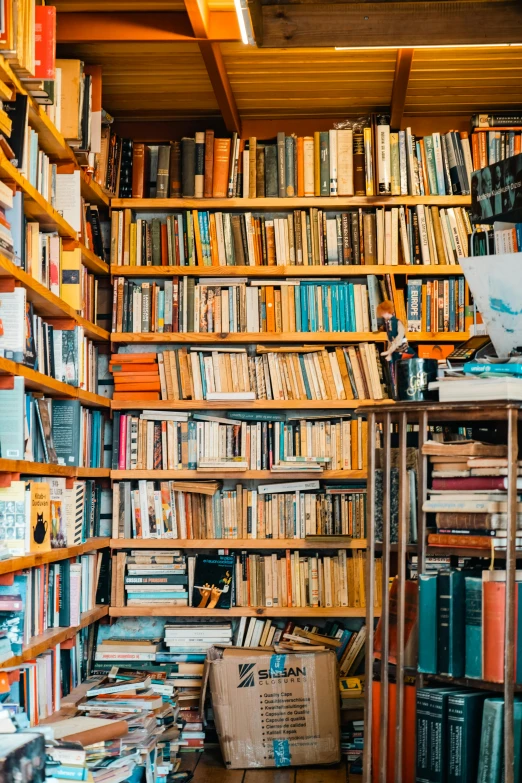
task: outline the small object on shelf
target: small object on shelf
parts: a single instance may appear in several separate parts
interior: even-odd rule
[[[437,359],[429,359],[412,358],[405,360],[398,361],[398,395],[400,400],[411,401],[419,401],[432,400],[437,398],[436,392],[429,389],[429,384],[437,379],[438,363]]]

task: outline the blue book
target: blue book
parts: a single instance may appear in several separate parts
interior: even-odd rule
[[[356,331],[356,320],[355,305],[353,284],[350,283],[348,287],[349,305],[349,322],[347,331],[352,332]]]
[[[438,652],[438,665],[439,673],[451,677],[462,677],[464,673],[464,648],[465,644],[464,607],[464,572],[452,569],[440,570],[437,577]]]
[[[180,266],[186,265],[185,253],[184,240],[184,233],[183,214],[178,214],[173,217],[177,218],[178,230],[178,246]]]
[[[202,386],[203,398],[206,399],[207,393],[207,388],[205,375],[204,360],[204,356],[202,351],[198,351],[198,355],[200,367],[200,373],[202,382]]]
[[[85,767],[61,764],[57,767],[52,767],[52,776],[59,780],[63,780],[84,781],[88,780],[88,769]]]
[[[188,462],[187,469],[192,470],[197,470],[197,422],[189,419],[188,424]]]
[[[301,311],[301,324],[302,328],[301,331],[309,331],[309,322],[308,299],[308,290],[306,286],[300,284],[299,291],[300,289]]]
[[[354,631],[347,629],[343,629],[342,634],[340,638],[341,644],[336,650],[337,661],[340,661],[349,642],[354,632]]]
[[[332,326],[333,330],[337,332],[341,331],[340,322],[339,302],[340,296],[340,291],[343,287],[343,285],[338,284],[331,286],[332,322]]]
[[[476,783],[501,783],[502,776],[503,742],[504,701],[503,697],[492,697],[485,700],[482,721],[478,770]]]
[[[22,654],[24,635],[24,622],[28,574],[15,574],[13,578],[13,584],[9,585],[4,584],[0,585],[0,631],[7,634],[6,642],[10,645],[10,651],[2,659],[4,660],[11,656],[18,656]]]
[[[206,658],[206,653],[201,653],[165,652],[158,652],[156,655],[156,663],[178,663],[182,662],[203,663]]]
[[[305,360],[303,354],[298,354],[299,361],[303,378],[303,382],[305,387],[306,396],[309,401],[312,397],[309,382],[306,371]]]
[[[422,280],[418,279],[409,279],[407,285],[407,330],[410,332],[422,332]]]
[[[165,290],[158,290],[158,312],[157,316],[158,328],[158,332],[164,332],[165,304]]]
[[[296,331],[299,332],[303,331],[302,327],[301,314],[301,301],[300,286],[297,285],[294,298],[295,304]]]
[[[418,662],[418,671],[424,673],[437,674],[437,574],[419,574],[419,639]]]
[[[25,271],[26,267],[26,245],[25,228],[24,205],[24,195],[22,191],[17,191],[13,196],[13,204],[12,208],[6,208],[5,212],[7,221],[10,223],[13,243],[14,263]]]
[[[306,286],[308,292],[309,306],[309,319],[308,330],[312,332],[316,332],[318,328],[317,298],[313,287],[309,285]]]
[[[0,390],[0,409],[3,413],[0,417],[0,457],[6,459],[23,460],[25,451],[24,440],[24,411],[25,407],[24,388],[24,377],[13,377],[13,388]]]
[[[464,370],[465,374],[477,375],[507,375],[519,377],[522,377],[522,364],[502,363],[496,364],[481,363],[474,361],[464,363]]]
[[[331,320],[330,315],[331,315],[328,304],[328,292],[329,286],[325,285],[319,285],[320,301],[322,302],[323,314],[323,328],[325,332],[332,332]]]
[[[339,298],[339,327],[341,332],[346,332],[347,330],[348,317],[347,306],[347,300],[348,302],[347,293],[348,290],[346,282],[345,284],[338,286]]]
[[[482,577],[465,576],[465,677],[482,679]]]

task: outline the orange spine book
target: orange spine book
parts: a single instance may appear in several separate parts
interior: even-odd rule
[[[231,139],[214,139],[214,159],[212,196],[215,198],[227,198],[228,176],[230,159]]]
[[[144,400],[151,401],[151,400],[156,401],[160,399],[159,393],[150,391],[128,391],[126,390],[121,392],[115,391],[113,395],[113,400],[126,401]]]
[[[396,731],[397,725],[396,683],[389,683],[388,690],[387,757],[387,765],[386,780],[391,781],[395,779]],[[372,707],[372,769],[379,770],[380,739],[382,723],[381,712],[381,684],[378,680],[372,683],[373,690]],[[404,690],[403,725],[403,736],[408,737],[414,737],[416,729],[416,687],[412,685],[405,685]],[[402,772],[401,779],[402,783],[415,783],[416,758],[416,742],[403,742]]]
[[[450,534],[441,534],[433,533],[428,535],[428,544],[432,546],[457,547],[466,548],[483,549],[487,550],[491,549],[491,540],[489,537],[468,535]]]
[[[218,243],[217,236],[216,221],[215,214],[211,213],[209,216],[210,236],[210,240],[211,260],[213,266],[219,266],[219,262]]]
[[[298,137],[297,140],[297,197],[304,197],[305,194],[304,189],[304,137]]]
[[[146,363],[157,364],[157,354],[149,352],[145,353],[121,354],[123,353],[112,354],[110,360],[111,364],[125,364],[130,363],[134,364],[139,363]]]
[[[478,133],[474,133],[471,138],[472,144],[472,151],[473,167],[475,171],[481,168],[480,159],[480,153]]]
[[[273,286],[266,286],[265,300],[266,312],[266,328],[267,332],[276,332],[275,307],[275,303],[274,290]]]
[[[515,134],[514,143],[514,155],[520,154],[521,150],[522,136],[522,134],[518,133]]]
[[[488,164],[487,139],[487,132],[480,132],[479,137],[480,159],[480,168],[485,168]]]
[[[169,266],[168,251],[167,224],[162,223],[160,228],[161,238],[161,266]]]
[[[489,682],[495,682],[500,683],[504,681],[504,648],[505,608],[505,582],[492,582],[484,581],[483,586],[482,627],[483,652],[483,678]],[[519,593],[516,589],[515,594]]]

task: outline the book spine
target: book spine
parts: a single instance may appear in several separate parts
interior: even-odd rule
[[[286,167],[285,163],[286,157],[286,144],[284,132],[277,132],[277,171],[278,191],[278,195],[281,199],[286,197],[286,180],[285,175]]]
[[[419,574],[419,645],[418,668],[419,672],[436,674],[438,672],[437,661],[437,574]]]
[[[438,649],[438,673],[453,677],[462,677],[464,673],[464,655],[465,633],[464,610],[464,577],[462,572],[456,571],[443,571],[438,573],[437,584]]]

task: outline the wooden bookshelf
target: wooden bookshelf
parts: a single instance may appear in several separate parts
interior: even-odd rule
[[[217,401],[185,400],[135,401],[115,400],[111,401],[111,410],[138,410],[143,409],[187,411],[194,410],[198,411],[227,410],[268,410],[272,411],[297,410],[318,410],[332,412],[332,417],[336,417],[335,411],[341,411],[373,405],[394,403],[387,398],[381,401],[367,400],[259,400],[247,401],[223,400]]]
[[[21,655],[12,657],[4,661],[0,665],[0,669],[19,666],[24,663],[33,659],[55,645],[63,642],[74,637],[81,629],[90,625],[107,615],[109,610],[108,606],[96,606],[95,608],[86,612],[82,613],[80,624],[76,626],[49,629],[42,634],[31,638]]]
[[[112,195],[98,184],[89,173],[82,169],[81,170],[81,189],[82,197],[88,202],[95,205],[108,208],[110,206]]]
[[[212,469],[186,470],[111,470],[111,479],[116,480],[136,480],[140,479],[155,480],[198,479],[215,479],[217,474],[222,479],[268,480],[272,481],[281,480],[310,480],[316,478],[320,480],[364,480],[368,477],[366,470],[325,470],[319,473],[310,471],[288,472],[274,472],[267,470],[253,470],[233,471],[217,467]]]
[[[67,547],[52,549],[47,552],[35,554],[31,554],[0,561],[0,574],[10,573],[20,570],[39,566],[60,561],[81,555],[87,552],[103,549],[109,546],[110,539],[106,537],[97,537],[91,539],[83,544]]]
[[[168,605],[148,605],[144,604],[140,606],[109,607],[109,617],[145,617],[149,616],[186,617],[244,617],[321,618],[333,617],[356,618],[365,618],[366,609],[349,607],[322,607],[318,608],[308,607],[232,607],[228,609],[214,609],[191,607],[179,607]],[[379,615],[380,611],[377,607],[374,611],[375,616]]]
[[[257,198],[218,198],[212,199],[178,198],[112,199],[111,206],[116,209],[128,208],[140,211],[154,212],[171,209],[201,209],[205,210],[242,209],[250,211],[275,210],[280,211],[312,207],[336,210],[360,207],[413,206],[419,205],[438,206],[471,206],[471,196],[394,196],[384,197],[354,196],[349,197]]]
[[[271,332],[253,333],[159,333],[155,332],[145,333],[112,333],[110,338],[113,343],[146,344],[162,344],[167,343],[201,345],[229,343],[238,344],[288,343],[295,344],[312,344],[334,343],[338,344],[366,342],[387,342],[386,332],[293,332],[275,333]],[[410,341],[421,342],[461,342],[468,339],[468,332],[413,332],[406,335]]]
[[[82,261],[83,265],[90,271],[101,276],[107,276],[109,273],[109,265],[104,261],[95,255],[93,251],[87,248],[81,243],[77,241],[77,245],[81,247]]]
[[[25,380],[25,385],[27,389],[38,391],[50,396],[65,397],[71,399],[79,399],[83,404],[95,407],[110,408],[110,400],[97,394],[83,390],[54,379],[22,364],[0,357],[0,375],[17,376],[22,376]]]
[[[271,266],[123,266],[110,265],[110,275],[136,278],[141,277],[160,277],[183,276],[214,277],[258,277],[270,279],[278,278],[335,277],[361,277],[370,274],[396,274],[413,275],[417,277],[428,276],[463,275],[460,265],[365,265],[293,265]]]
[[[0,458],[0,473],[18,473],[26,475],[59,476],[65,477],[98,478],[108,478],[111,470],[103,468],[87,468],[46,463],[41,463],[22,460],[13,460]]]
[[[262,549],[271,550],[284,549],[303,550],[334,549],[366,549],[366,539],[353,539],[349,541],[333,536],[327,543],[323,541],[319,543],[304,539],[194,539],[190,540],[184,539],[110,539],[110,545],[112,549],[142,549],[146,550],[179,549],[228,549],[257,550]]]
[[[69,305],[45,286],[17,266],[0,253],[0,277],[8,277],[14,279],[26,288],[28,301],[33,303],[36,313],[42,317],[65,318],[74,320],[76,324],[83,327],[86,336],[94,340],[108,341],[110,333],[82,317]]]

